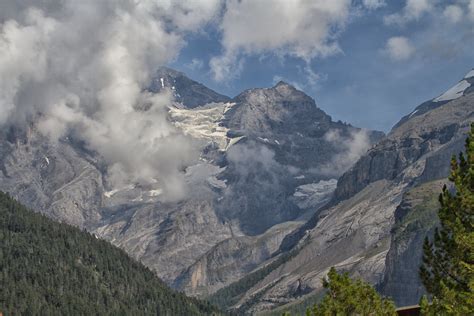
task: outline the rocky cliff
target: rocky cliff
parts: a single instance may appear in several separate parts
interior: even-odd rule
[[[187,108],[194,108],[215,102],[226,102],[230,101],[230,98],[216,92],[200,83],[189,78],[183,73],[167,67],[162,67],[157,70],[149,88],[150,92],[158,93],[164,90],[171,90],[177,103],[182,105]]]
[[[432,230],[436,222],[436,196],[442,185],[442,181],[448,175],[450,156],[462,150],[467,129],[474,118],[474,92],[462,84],[465,89],[454,93],[450,90],[439,97],[421,105],[394,127],[388,135],[359,159],[357,163],[340,177],[332,200],[325,209],[316,214],[304,225],[287,236],[282,245],[281,251],[291,251],[293,255],[275,268],[257,283],[246,289],[232,308],[245,313],[253,313],[308,300],[322,289],[321,279],[331,266],[347,271],[353,276],[359,276],[373,283],[385,294],[393,297],[398,305],[416,304],[424,290],[418,277],[418,269],[421,258],[422,241]],[[473,77],[466,77],[462,81],[471,82]]]
[[[274,260],[286,235],[300,226],[331,198],[338,176],[383,134],[377,132],[367,131],[334,121],[319,108],[311,98],[288,84],[280,83],[271,88],[247,90],[233,99],[223,96],[171,69],[160,69],[149,88],[151,92],[172,91],[176,101],[168,107],[168,120],[184,133],[200,142],[202,146],[200,161],[184,167],[181,174],[190,190],[183,200],[172,202],[161,199],[159,187],[134,182],[120,187],[113,187],[107,180],[108,166],[99,154],[90,150],[72,134],[54,143],[40,133],[33,120],[29,126],[13,126],[0,132],[0,189],[9,192],[25,204],[46,214],[52,218],[84,228],[120,247],[152,269],[167,283],[190,294],[199,295],[209,294],[239,279],[268,261]],[[350,146],[355,140],[357,148]]]
[[[192,295],[207,295],[232,292],[230,308],[246,313],[253,313],[313,299],[321,289],[321,278],[332,265],[370,281],[401,304],[412,303],[422,291],[417,275],[419,255],[411,255],[436,223],[424,221],[433,206],[431,196],[435,194],[440,180],[447,176],[450,154],[461,150],[467,127],[474,119],[474,96],[471,76],[437,98],[425,103],[401,120],[387,136],[334,121],[315,105],[314,100],[283,81],[271,88],[247,90],[231,100],[169,69],[161,69],[150,87],[150,91],[172,90],[176,102],[168,106],[168,120],[185,134],[202,143],[200,161],[183,168],[182,175],[190,190],[184,199],[172,202],[160,199],[160,189],[146,184],[132,183],[122,187],[112,187],[106,178],[108,166],[100,156],[71,135],[53,143],[38,131],[33,120],[29,126],[12,126],[0,131],[0,190],[7,191],[24,203],[54,218],[86,229],[122,248],[154,270],[167,283]],[[413,292],[403,289],[403,280],[411,280]]]

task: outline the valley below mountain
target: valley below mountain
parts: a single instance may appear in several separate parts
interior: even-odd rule
[[[449,157],[462,150],[467,129],[474,120],[474,76],[472,70],[457,86],[433,100],[424,103],[399,121],[388,134],[359,128],[334,120],[317,106],[313,99],[289,84],[281,81],[272,87],[246,90],[234,98],[224,96],[188,78],[184,74],[168,68],[160,68],[148,89],[153,93],[170,93],[176,101],[167,108],[167,120],[185,135],[195,140],[199,149],[199,160],[182,168],[182,175],[187,188],[184,198],[167,200],[159,183],[133,182],[118,186],[108,178],[110,170],[105,159],[72,133],[56,142],[43,135],[33,119],[27,126],[11,126],[0,131],[0,190],[8,192],[22,203],[54,219],[86,230],[122,249],[149,268],[174,289],[221,304],[222,308],[245,314],[254,314],[313,301],[322,290],[321,278],[334,266],[371,282],[384,294],[393,297],[398,306],[415,304],[424,292],[418,274],[423,239],[435,228],[436,198],[449,172]]]

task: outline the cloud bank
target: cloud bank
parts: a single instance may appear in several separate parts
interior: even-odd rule
[[[292,56],[308,60],[318,56],[322,57],[332,55],[341,51],[335,38],[336,34],[345,24],[348,18],[351,5],[351,0],[334,0],[330,1],[320,0],[309,1],[303,0],[288,1],[284,0],[263,0],[259,1],[247,0],[228,0],[226,4],[220,27],[222,38],[221,42],[223,49],[222,55],[213,57],[210,62],[211,72],[216,80],[221,81],[234,77],[238,72],[242,55],[274,53],[284,56]]]
[[[425,0],[406,0],[401,10],[385,16],[384,19],[385,26],[401,31],[404,35],[391,37],[387,41],[383,51],[388,57],[394,61],[409,61],[416,57],[426,59],[434,58],[451,59],[455,58],[461,51],[470,49],[469,45],[472,41],[473,33],[472,28],[474,4],[474,0],[439,1]],[[410,31],[417,28],[416,32]]]
[[[461,7],[457,5],[449,5],[444,9],[443,14],[443,15],[449,22],[453,23],[457,23],[461,21],[463,17],[463,11]]]
[[[389,15],[384,18],[384,22],[388,25],[403,25],[409,22],[415,21],[421,18],[424,14],[429,12],[433,10],[434,6],[434,2],[429,0],[407,0],[402,12],[396,13]]]
[[[191,1],[157,0],[82,0],[23,0],[19,1],[3,1],[0,5],[0,125],[34,123],[37,129],[55,141],[70,134],[85,141],[88,147],[101,155],[109,165],[108,179],[115,187],[132,182],[147,182],[160,184],[168,199],[178,199],[186,193],[182,169],[199,157],[200,146],[195,140],[183,134],[167,120],[168,106],[174,101],[167,92],[153,95],[145,92],[155,69],[174,60],[185,45],[187,34],[203,31],[207,25],[218,31],[222,52],[208,62],[215,80],[232,79],[243,68],[246,57],[275,54],[283,59],[289,57],[299,58],[307,63],[302,68],[308,85],[315,86],[325,78],[310,68],[312,59],[330,56],[341,52],[338,42],[339,36],[351,19],[352,10],[374,10],[387,6],[388,1],[378,0],[351,1],[347,0],[259,0],[197,0]],[[384,19],[387,25],[396,27],[436,14],[451,23],[463,24],[465,20],[474,19],[474,0],[460,0],[449,4],[424,0],[408,0],[400,12],[395,12]],[[388,39],[383,50],[394,61],[408,60],[423,50],[416,38],[397,36]],[[191,69],[203,69],[205,61],[195,58],[187,67]],[[432,45],[424,43],[430,52]]]
[[[171,95],[165,93],[157,95],[148,94],[145,89],[150,81],[150,76],[154,69],[172,60],[183,46],[183,35],[186,31],[195,30],[208,21],[218,8],[219,1],[194,1],[190,2],[114,0],[94,1],[54,0],[30,1],[1,4],[0,18],[0,124],[23,124],[34,121],[37,128],[41,133],[57,140],[67,135],[73,135],[85,141],[88,147],[101,155],[109,164],[108,179],[115,187],[135,182],[158,183],[163,189],[165,198],[171,200],[180,199],[185,193],[184,179],[181,171],[183,167],[198,158],[199,152],[195,141],[184,135],[167,121],[167,108],[172,102]]]

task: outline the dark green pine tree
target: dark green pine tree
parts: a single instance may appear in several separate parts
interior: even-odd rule
[[[32,212],[17,202],[8,195],[0,192],[0,314],[7,315],[169,315],[219,315],[219,311],[210,304],[171,290],[150,270],[127,255],[124,251],[77,228],[53,221],[40,214]]]
[[[306,315],[311,316],[342,315],[375,315],[379,316],[390,315],[396,315],[394,303],[390,300],[381,297],[371,285],[359,279],[354,280],[350,279],[347,273],[340,274],[333,268],[331,268],[326,279],[323,280],[323,285],[327,292],[321,302],[312,308],[307,310]]]
[[[466,154],[461,153],[458,159],[453,157],[451,163],[451,173],[449,179],[453,184],[455,190],[451,190],[444,186],[439,198],[441,206],[438,213],[440,221],[440,228],[435,231],[433,243],[426,239],[423,248],[424,253],[422,266],[420,268],[420,275],[424,285],[433,299],[430,305],[425,297],[422,301],[423,312],[428,315],[448,314],[457,315],[472,315],[474,311],[474,123],[472,123],[470,132],[466,141]]]

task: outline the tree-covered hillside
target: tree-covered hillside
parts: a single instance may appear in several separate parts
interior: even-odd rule
[[[92,314],[111,315],[209,315],[218,311],[209,303],[190,298],[171,290],[148,269],[128,256],[125,252],[90,234],[68,225],[58,223],[29,210],[4,193],[0,192],[0,311],[7,315],[54,315],[58,314],[69,315],[88,315]]]

